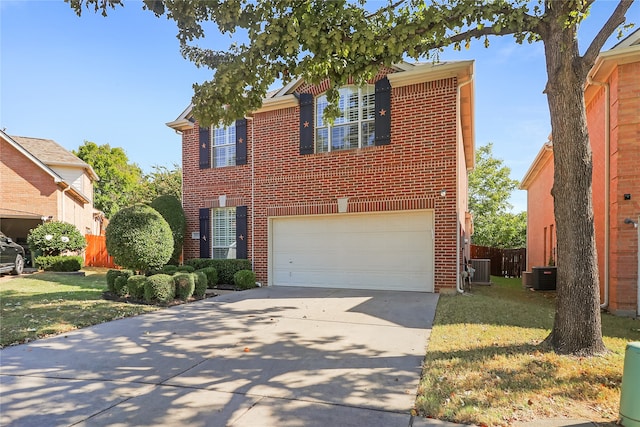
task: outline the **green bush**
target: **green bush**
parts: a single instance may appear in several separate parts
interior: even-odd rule
[[[84,237],[74,225],[68,223],[57,221],[53,221],[44,223],[31,230],[27,238],[27,242],[31,250],[38,255],[51,256],[58,256],[65,252],[77,252],[83,250],[86,246],[86,241]]]
[[[195,271],[197,272],[201,272],[205,274],[207,279],[207,287],[210,288],[214,288],[217,283],[218,280],[217,271],[214,267],[206,267]]]
[[[140,204],[120,210],[113,216],[106,230],[106,244],[108,253],[114,257],[114,263],[133,270],[142,271],[162,267],[170,259],[173,249],[173,239],[170,227],[164,219],[156,210],[149,206]]]
[[[201,298],[205,296],[206,290],[208,286],[208,279],[206,274],[202,271],[198,271],[190,274],[194,275],[195,283],[195,287],[193,295],[194,297]]]
[[[164,274],[157,274],[147,278],[144,287],[144,301],[151,303],[157,303],[155,302],[166,303],[172,301],[175,296],[175,285],[172,276]]]
[[[197,258],[188,260],[185,264],[190,265],[197,269],[201,269],[207,267],[213,267],[217,270],[218,278],[217,284],[233,284],[234,282],[233,277],[235,273],[241,270],[251,270],[252,266],[250,261],[245,259],[209,259]]]
[[[34,259],[35,265],[46,271],[69,272],[77,271],[82,268],[83,260],[83,256],[40,256]]]
[[[108,291],[112,293],[112,294],[116,294],[115,281],[119,276],[124,276],[128,278],[133,275],[133,271],[125,269],[120,270],[116,269],[109,269],[106,274],[106,278]]]
[[[114,294],[118,296],[119,297],[125,297],[129,294],[129,290],[127,285],[128,283],[128,279],[126,276],[122,275],[115,279],[114,290]]]
[[[162,267],[160,271],[163,274],[173,275],[174,274],[178,271],[178,267],[174,265],[168,264]]]
[[[187,272],[180,272],[173,275],[173,280],[175,285],[175,289],[176,297],[186,302],[193,294],[195,289],[195,277],[191,273]]]
[[[177,267],[177,271],[180,272],[186,272],[191,273],[195,272],[195,268],[192,266],[188,265],[185,265]]]
[[[127,282],[127,286],[129,293],[130,297],[136,300],[144,300],[144,289],[147,277],[143,275],[135,275],[128,278]]]
[[[168,224],[171,230],[173,238],[173,251],[169,261],[170,264],[178,264],[182,250],[185,232],[186,232],[186,217],[179,199],[172,195],[163,195],[155,198],[149,205],[156,210],[165,220]]]
[[[256,287],[256,276],[254,272],[250,270],[242,270],[234,273],[234,282],[236,286],[240,289],[244,290],[249,289]]]

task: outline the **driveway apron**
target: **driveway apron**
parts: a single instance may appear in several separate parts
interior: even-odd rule
[[[176,426],[409,426],[421,368],[434,316],[438,295],[426,293],[283,287],[269,287],[234,293],[111,322],[5,349],[0,351],[0,424],[22,426]],[[431,424],[422,419],[419,425],[443,425],[435,421]]]

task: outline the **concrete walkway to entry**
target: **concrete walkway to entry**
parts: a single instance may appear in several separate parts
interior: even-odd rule
[[[58,336],[0,350],[0,425],[33,426],[177,426],[355,426],[408,427],[413,421],[410,412],[415,398],[421,367],[434,316],[438,295],[425,293],[272,287],[234,293],[98,325]],[[452,426],[439,421],[416,419],[414,426]]]

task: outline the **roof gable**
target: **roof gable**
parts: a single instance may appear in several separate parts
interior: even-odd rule
[[[37,138],[17,136],[10,137],[40,161],[48,166],[61,166],[81,168],[87,171],[89,175],[95,182],[98,178],[91,166],[61,146],[55,141],[48,139]]]

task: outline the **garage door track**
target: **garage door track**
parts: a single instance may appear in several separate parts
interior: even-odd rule
[[[235,293],[94,326],[63,335],[1,350],[0,424],[27,426],[57,425],[200,426],[408,426],[426,346],[435,312],[438,295],[426,293],[321,289],[289,287],[270,287]]]

